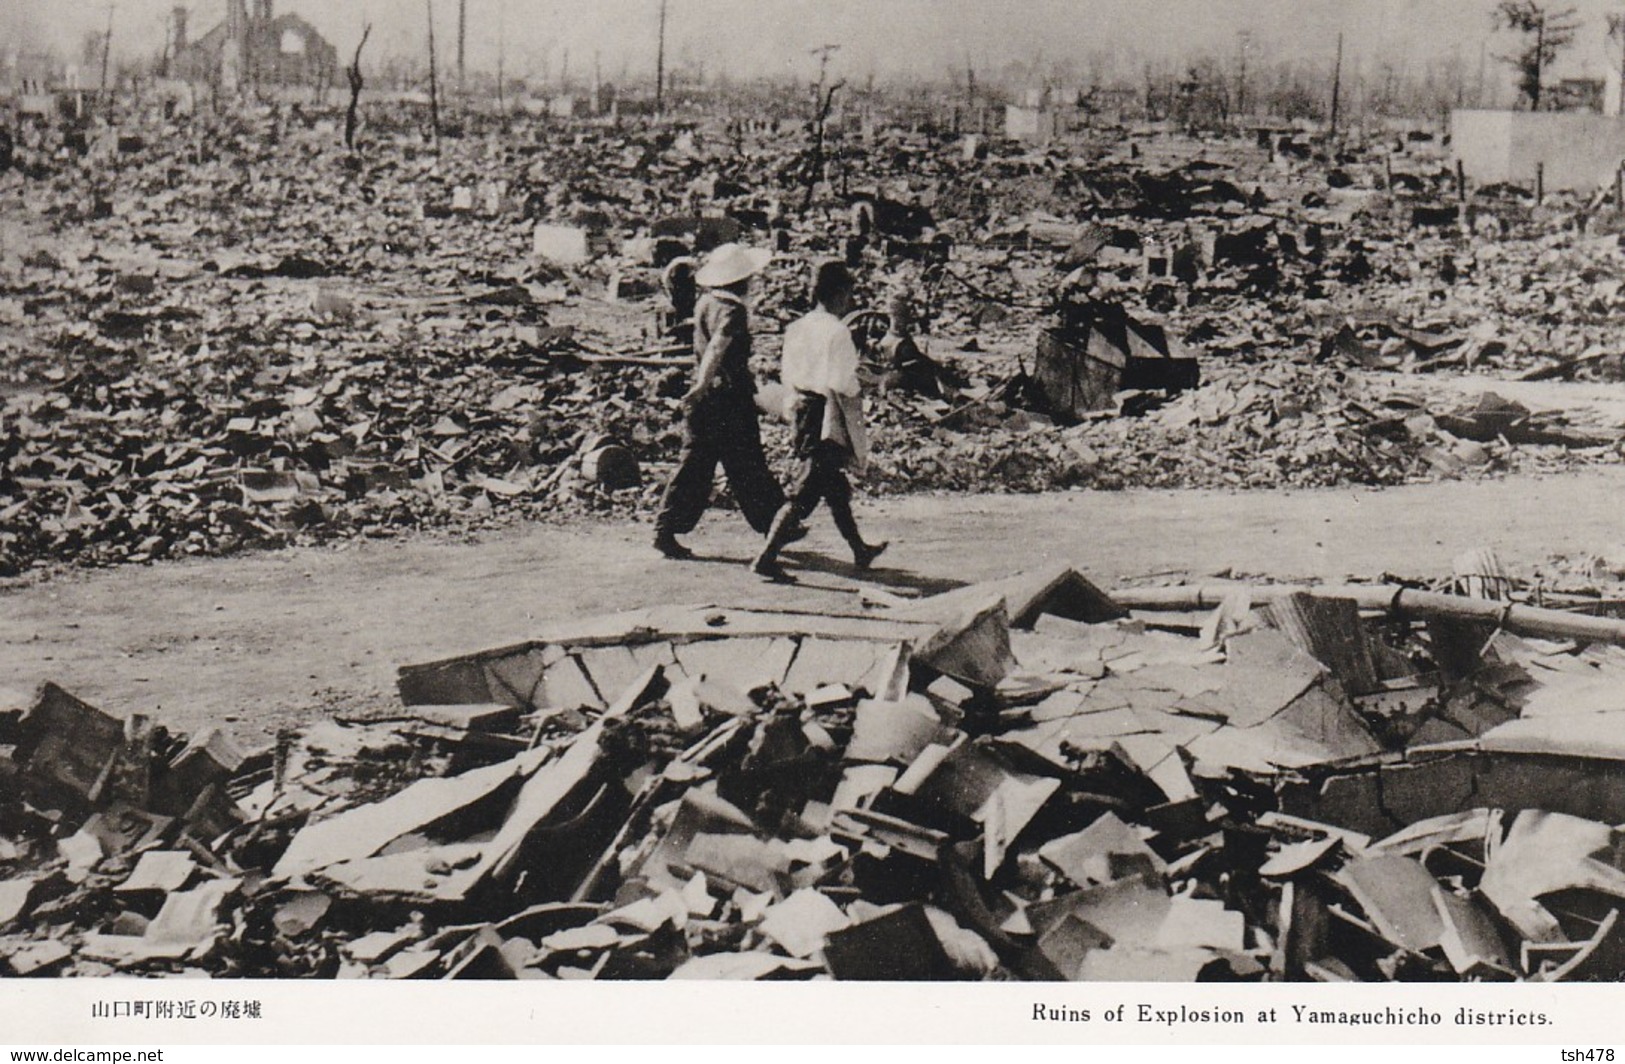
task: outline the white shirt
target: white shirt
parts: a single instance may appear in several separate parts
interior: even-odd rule
[[[788,388],[828,396],[857,396],[861,388],[857,375],[859,356],[848,329],[841,320],[820,306],[791,324],[786,330],[783,345],[781,380]]]

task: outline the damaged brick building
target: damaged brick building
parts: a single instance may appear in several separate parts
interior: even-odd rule
[[[212,85],[223,91],[248,90],[256,93],[288,88],[311,88],[321,92],[335,81],[339,65],[336,49],[308,22],[296,14],[274,14],[273,0],[253,0],[252,10],[247,0],[225,0],[225,20],[194,41],[188,38],[189,11],[178,5],[173,12],[174,54],[172,73],[187,81]]]

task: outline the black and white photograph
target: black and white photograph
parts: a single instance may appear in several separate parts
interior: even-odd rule
[[[160,979],[212,980],[208,1016],[252,1022],[259,980],[1388,985],[1397,1011],[1417,984],[1625,982],[1625,354],[1625,2],[1519,0],[0,0],[0,982],[108,977],[121,1001]],[[1505,1039],[1550,1021],[1488,987],[1457,1035]],[[1088,1023],[1072,991],[1034,987],[1024,1023]]]

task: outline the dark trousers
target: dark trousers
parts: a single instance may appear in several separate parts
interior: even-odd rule
[[[790,488],[788,507],[796,523],[804,523],[821,501],[825,503],[838,530],[849,544],[856,545],[862,543],[851,506],[852,490],[844,470],[849,457],[845,448],[823,440],[803,459]]]
[[[770,469],[762,445],[754,396],[727,393],[708,396],[697,403],[685,418],[685,437],[677,469],[667,487],[654,525],[661,536],[691,533],[710,504],[717,466],[721,464],[735,499],[752,529],[765,536],[786,496]]]
[[[797,523],[804,523],[820,502],[826,503],[836,527],[847,542],[854,545],[862,543],[851,508],[852,489],[844,471],[851,455],[844,446],[821,438],[826,400],[821,396],[801,393],[795,420],[793,449],[801,461],[789,490],[789,507]]]

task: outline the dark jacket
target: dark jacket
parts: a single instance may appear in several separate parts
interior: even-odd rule
[[[729,292],[710,290],[701,297],[696,306],[694,318],[694,347],[697,360],[703,360],[706,351],[713,341],[723,345],[721,360],[713,385],[715,393],[748,398],[755,394],[755,383],[750,369],[751,341],[748,324],[748,311],[743,300]]]

